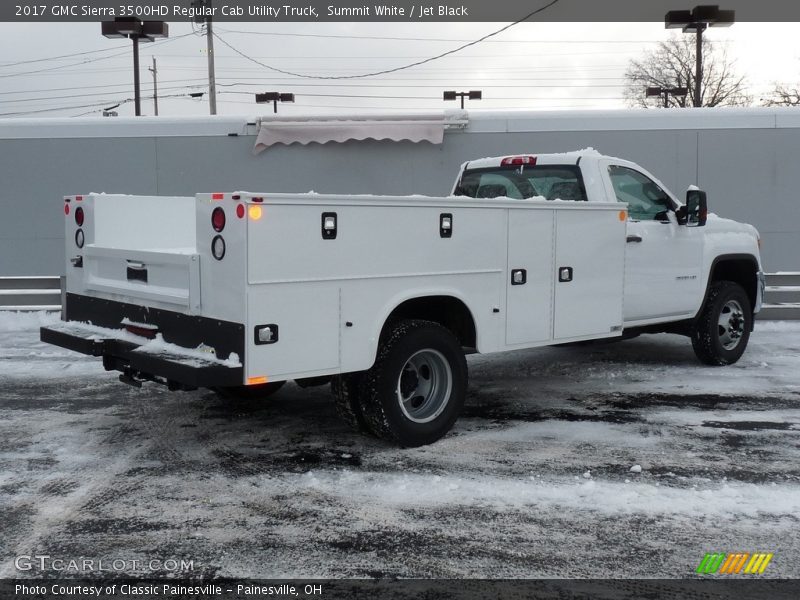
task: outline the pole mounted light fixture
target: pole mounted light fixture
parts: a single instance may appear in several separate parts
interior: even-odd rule
[[[139,67],[139,42],[152,42],[157,38],[168,38],[168,23],[161,21],[142,21],[136,18],[118,18],[113,21],[106,21],[101,23],[102,36],[109,38],[128,38],[132,40],[133,46],[134,92],[135,116],[141,116],[141,101]]]
[[[257,93],[255,96],[256,103],[273,103],[274,113],[277,113],[277,102],[288,102],[295,103],[295,97],[293,93],[288,93],[268,92],[266,93]]]
[[[669,88],[657,87],[646,87],[646,97],[663,97],[664,104],[664,108],[668,108],[670,96],[686,96],[688,93],[688,87],[676,87]]]
[[[461,99],[461,109],[464,109],[464,99],[466,98],[470,100],[482,100],[482,91],[477,91],[473,90],[468,92],[444,91],[443,94],[443,101],[455,101],[457,97]]]
[[[691,10],[679,10],[667,12],[665,16],[665,28],[680,28],[685,33],[694,31],[696,35],[696,55],[694,97],[694,107],[702,107],[702,79],[703,73],[702,36],[707,27],[729,27],[735,23],[735,10],[720,10],[718,5],[700,5]]]

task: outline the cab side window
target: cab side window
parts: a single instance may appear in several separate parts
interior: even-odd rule
[[[618,201],[628,203],[628,210],[631,219],[640,221],[653,220],[666,220],[666,211],[671,208],[672,204],[667,194],[653,181],[638,171],[627,167],[613,165],[609,167],[609,175]]]

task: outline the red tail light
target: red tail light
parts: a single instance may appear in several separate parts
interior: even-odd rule
[[[65,215],[69,215],[70,213],[70,205],[67,203],[65,203],[64,207],[64,211]]]
[[[158,327],[146,327],[130,324],[126,324],[125,329],[132,334],[150,339],[155,339],[158,332]]]
[[[75,220],[76,224],[80,227],[82,227],[84,222],[84,213],[82,207],[78,207],[75,211]]]
[[[226,219],[224,211],[221,207],[217,207],[212,211],[212,215],[211,220],[213,229],[217,232],[221,232],[224,228],[226,223]]]
[[[245,214],[245,208],[243,204],[238,204],[236,208],[236,214],[239,219],[243,218]]]
[[[533,156],[516,156],[514,157],[509,157],[503,158],[501,162],[501,166],[520,165],[536,165],[537,157]]]

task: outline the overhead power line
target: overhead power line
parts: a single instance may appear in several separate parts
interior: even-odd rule
[[[335,34],[317,34],[265,31],[253,31],[226,29],[217,27],[218,32],[251,35],[263,35],[294,37],[347,39],[364,40],[411,41],[460,43],[472,41],[468,39],[448,38],[413,37],[378,36]],[[503,44],[507,43],[558,44],[595,44],[599,43],[608,44],[646,44],[660,43],[659,40],[541,40],[534,39],[513,40],[486,40],[487,43],[496,43]],[[734,40],[719,40],[720,43],[726,43]]]
[[[345,75],[329,76],[303,74],[277,68],[261,62],[249,56],[237,49],[227,42],[215,32],[213,36],[230,49],[244,58],[265,68],[273,71],[302,78],[315,79],[351,79],[362,78],[392,73],[428,63],[445,57],[480,43],[505,31],[545,11],[559,2],[561,0],[552,0],[545,5],[529,13],[524,17],[482,37],[464,44],[456,48],[428,58],[397,67],[373,72],[354,75]]]
[[[105,60],[119,56],[131,54],[127,49],[124,51],[115,53],[110,55],[88,59],[75,63],[67,65],[60,65],[32,71],[27,71],[11,73],[0,75],[0,78],[6,78],[43,73],[45,72],[63,70],[68,68]],[[190,33],[161,41],[163,42],[157,42],[152,46],[160,46],[191,35]],[[38,60],[33,62],[39,62]]]
[[[106,100],[102,102],[97,102],[89,104],[63,106],[57,107],[38,109],[27,111],[20,111],[4,113],[0,113],[0,117],[19,116],[23,115],[38,114],[48,112],[64,111],[85,108],[104,107],[110,104],[124,104],[135,101],[133,97],[117,100]],[[172,94],[160,96],[160,98],[188,98],[186,93],[179,94]],[[88,111],[92,113],[97,111]]]
[[[116,47],[111,47],[109,48],[99,49],[75,53],[44,58],[35,59],[6,63],[0,63],[0,68],[4,68],[8,67],[41,62],[46,62],[68,58],[93,54],[113,51],[117,49]]]

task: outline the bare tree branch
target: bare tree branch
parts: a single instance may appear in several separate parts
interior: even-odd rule
[[[642,58],[631,60],[625,74],[626,84],[624,95],[630,106],[644,108],[663,105],[663,99],[658,100],[646,97],[646,87],[672,88],[677,87],[688,87],[688,94],[684,97],[669,96],[667,104],[671,107],[686,107],[694,105],[695,81],[695,42],[691,36],[681,36],[659,43],[653,50],[646,52]],[[718,51],[711,40],[703,39],[703,80],[701,86],[702,106],[743,106],[752,104],[752,99],[746,92],[746,82],[744,77],[736,74],[733,61],[729,59],[725,51]]]
[[[800,86],[795,86],[791,87],[783,84],[778,84],[776,83],[772,92],[772,96],[764,100],[764,106],[800,106]]]

